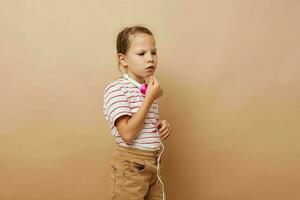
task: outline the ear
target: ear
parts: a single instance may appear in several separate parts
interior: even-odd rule
[[[126,61],[126,56],[123,54],[122,53],[118,53],[118,59],[120,64],[125,68],[128,66],[127,59]]]

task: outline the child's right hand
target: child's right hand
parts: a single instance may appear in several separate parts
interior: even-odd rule
[[[153,102],[156,99],[160,98],[163,94],[163,91],[161,87],[159,82],[158,81],[154,76],[150,76],[150,81],[149,79],[146,95],[145,99],[146,98],[151,99],[149,100]]]

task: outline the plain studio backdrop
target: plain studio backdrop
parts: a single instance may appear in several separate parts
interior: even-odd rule
[[[150,1],[122,0],[71,0],[35,1],[0,0],[0,196],[0,200],[91,200],[108,199],[108,172],[114,144],[102,112],[103,90],[108,83],[121,75],[117,67],[115,45],[117,34],[124,27],[138,24],[147,26],[156,36],[159,60],[157,75],[164,89],[164,95],[160,100],[161,119],[167,119],[172,125],[173,133],[165,143],[166,151],[163,157],[163,176],[169,200],[285,200],[300,199],[300,130],[299,125],[300,103],[300,58],[299,54],[300,48],[300,0],[248,0],[240,1],[206,0],[192,1],[154,0]]]

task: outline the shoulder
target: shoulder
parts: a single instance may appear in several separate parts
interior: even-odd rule
[[[128,85],[127,79],[126,79],[122,77],[118,78],[118,79],[111,82],[105,87],[104,92],[104,96],[106,96],[115,91],[122,91],[127,90],[125,89],[129,86]]]

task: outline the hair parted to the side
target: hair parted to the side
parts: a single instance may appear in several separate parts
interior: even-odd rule
[[[132,27],[127,27],[120,31],[117,37],[116,50],[117,48],[117,54],[121,53],[125,55],[130,47],[131,41],[132,36],[133,36],[138,33],[144,33],[153,36],[152,32],[147,28],[143,26],[130,26]],[[119,69],[120,71],[120,64],[118,59],[118,63]]]

